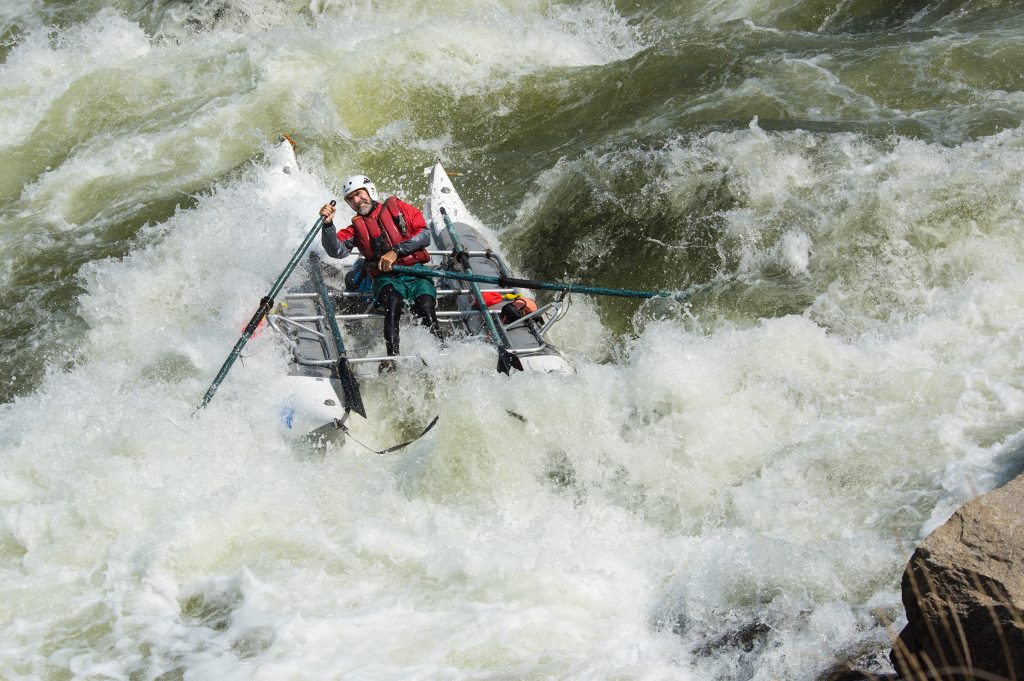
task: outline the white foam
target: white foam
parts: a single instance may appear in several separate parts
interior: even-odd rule
[[[11,50],[0,72],[0,148],[21,144],[49,111],[55,102],[76,82],[92,74],[123,66],[147,54],[150,48],[148,38],[138,26],[122,18],[114,10],[103,10],[87,23],[64,30],[40,28],[31,31]]]
[[[588,2],[571,6],[539,4],[506,6],[501,3],[484,2],[449,8],[430,7],[428,21],[424,10],[402,4],[401,8],[371,7],[346,3],[337,8],[329,1],[324,7],[322,21],[325,29],[338,37],[337,49],[345,53],[346,74],[375,75],[378,81],[409,82],[429,82],[459,96],[474,95],[497,90],[526,75],[553,68],[597,65],[628,58],[643,49],[646,43],[629,22],[605,2]],[[403,45],[404,49],[366,52],[365,47],[381,40]],[[448,17],[446,21],[438,21],[438,9]]]
[[[890,528],[923,487],[890,482],[937,455],[927,423],[955,403],[956,389],[934,379],[939,365],[922,348],[949,335],[928,324],[911,325],[888,339],[830,334],[810,317],[792,316],[701,336],[670,320],[648,324],[617,364],[590,364],[581,353],[577,377],[497,376],[490,347],[470,344],[438,358],[438,371],[413,372],[399,385],[367,383],[366,396],[379,421],[353,423],[357,437],[381,445],[440,411],[438,431],[394,459],[372,458],[350,443],[321,462],[304,463],[266,421],[284,359],[272,343],[255,340],[201,419],[187,416],[281,261],[308,227],[327,189],[316,176],[300,171],[283,176],[258,168],[151,231],[163,238],[120,262],[99,262],[86,269],[82,313],[92,327],[82,366],[49,377],[38,395],[15,403],[2,427],[9,455],[4,473],[6,545],[20,551],[18,612],[41,613],[6,631],[11,655],[45,669],[59,661],[83,673],[127,674],[142,640],[154,651],[146,664],[224,678],[305,673],[315,668],[387,678],[485,673],[512,668],[560,676],[640,674],[647,678],[677,678],[704,629],[684,627],[679,636],[651,623],[655,613],[711,624],[729,610],[800,624],[783,630],[785,656],[766,653],[763,667],[785,676],[827,631],[835,653],[853,637],[867,641],[879,631],[857,600],[893,603],[890,590],[876,594],[879,571],[897,571],[901,554]],[[738,185],[761,197],[767,182],[786,203],[791,185],[760,168]],[[772,164],[780,155],[752,153],[748,132],[713,142],[722,151]],[[81,648],[60,638],[59,630],[88,621],[108,628]],[[48,611],[46,596],[55,581],[77,606],[69,611]],[[561,488],[547,478],[559,457],[572,468],[570,487]],[[567,337],[602,331],[596,318],[583,316]],[[42,639],[59,650],[50,662],[32,656]],[[409,328],[410,345],[433,343],[428,335]],[[696,664],[722,670],[727,659],[713,656]],[[932,324],[960,324],[955,307]],[[788,145],[795,140],[768,134],[760,143]],[[770,214],[778,205],[763,197],[754,204]],[[970,306],[993,298],[979,289]],[[965,412],[964,428],[979,423]]]
[[[571,434],[568,440],[597,455],[577,464],[577,476],[612,503],[637,503],[651,521],[698,535],[702,549],[686,547],[681,555],[682,594],[669,589],[663,607],[718,622],[736,607],[771,619],[773,598],[805,593],[776,614],[789,620],[820,593],[859,593],[867,600],[890,603],[889,618],[899,617],[894,590],[875,591],[879,573],[899,574],[905,555],[898,542],[913,542],[942,522],[957,505],[1019,469],[1020,349],[1017,309],[1024,298],[1020,269],[1019,214],[1022,128],[955,147],[898,139],[877,144],[859,136],[765,132],[754,121],[748,130],[683,139],[667,150],[615,152],[560,164],[541,177],[520,216],[534,214],[567,178],[603,188],[641,163],[650,182],[641,192],[653,201],[689,195],[704,182],[726,182],[738,205],[721,213],[723,257],[751,281],[784,273],[801,281],[820,281],[821,294],[803,315],[735,324],[704,318],[709,337],[689,333],[683,320],[647,323],[625,358],[628,369],[581,370],[581,378],[620,398],[588,407],[603,413],[633,413],[616,429]],[[785,663],[812,641],[793,628],[776,655],[758,657],[773,674],[798,669]],[[873,641],[881,631],[865,613],[852,625],[842,610],[822,605],[820,626],[853,627]],[[608,463],[619,465],[623,479],[608,478]],[[616,197],[599,196],[615,210],[626,210]],[[715,313],[712,304],[696,309],[698,317]]]

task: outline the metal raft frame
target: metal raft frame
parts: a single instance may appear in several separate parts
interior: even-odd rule
[[[339,360],[330,328],[330,321],[317,292],[291,291],[279,296],[286,303],[267,315],[268,324],[288,342],[295,363],[337,378],[334,370]],[[541,306],[536,310],[506,325],[500,321],[500,310],[486,310],[501,334],[521,328],[528,331],[534,342],[528,347],[508,347],[508,353],[521,357],[531,356],[553,349],[545,339],[546,334],[567,312],[571,299],[569,291],[561,291],[554,300]],[[482,323],[479,329],[473,329],[469,322],[482,316],[481,310],[442,309],[442,303],[453,309],[459,296],[472,296],[470,288],[437,288],[438,321],[454,328],[460,327],[467,336],[490,335]],[[357,302],[366,302],[364,312],[335,312],[334,321],[340,324],[354,324],[383,319],[383,314],[374,312],[371,297],[367,292],[331,289],[331,298],[350,308]],[[397,360],[426,362],[418,355],[376,356],[354,356],[348,351],[348,364],[369,364]],[[503,275],[511,277],[511,271],[500,255],[489,250],[466,251],[469,256],[489,258]],[[430,256],[441,256],[449,263],[454,261],[454,252],[447,250],[429,250]],[[517,293],[514,288],[489,288],[486,292]],[[319,263],[311,263],[310,267],[319,267]],[[522,333],[516,338],[522,340]]]

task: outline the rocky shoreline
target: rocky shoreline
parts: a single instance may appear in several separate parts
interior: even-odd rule
[[[894,643],[889,658],[897,673],[886,678],[913,680],[925,679],[998,681],[1024,679],[1024,494],[1024,474],[1005,485],[966,503],[919,545],[910,558],[902,579],[902,599],[909,621]],[[875,674],[843,665],[828,672],[821,679],[831,681],[883,678]]]

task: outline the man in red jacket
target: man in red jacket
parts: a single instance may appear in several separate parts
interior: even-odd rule
[[[321,240],[325,250],[331,257],[344,258],[355,247],[366,260],[364,272],[372,277],[374,300],[384,308],[384,337],[387,355],[399,355],[399,331],[398,322],[404,300],[411,301],[414,312],[436,337],[441,338],[436,312],[436,290],[431,279],[391,272],[394,264],[421,267],[430,260],[427,248],[430,242],[430,234],[423,215],[417,208],[393,196],[380,203],[376,187],[367,176],[351,176],[343,185],[344,200],[356,213],[349,226],[335,231],[333,221],[335,208],[329,204],[324,205],[319,213],[324,218]],[[381,369],[392,369],[394,364],[382,364]]]

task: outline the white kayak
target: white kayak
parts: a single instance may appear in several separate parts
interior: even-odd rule
[[[376,364],[392,358],[371,353],[365,345],[369,330],[358,327],[374,321],[377,336],[382,315],[376,309],[364,285],[357,291],[345,275],[360,262],[356,253],[341,260],[323,258],[314,252],[295,273],[294,280],[303,282],[281,294],[274,312],[268,315],[268,321],[290,347],[289,381],[294,389],[281,420],[300,435],[313,430],[323,433],[343,427],[353,406],[351,378],[367,380],[377,377]],[[500,309],[508,300],[503,300],[487,309],[501,338],[495,340],[480,311],[470,285],[461,281],[437,279],[438,315],[448,337],[483,337],[517,358],[525,372],[572,374],[573,368],[547,339],[547,330],[565,314],[570,300],[563,294],[516,321],[503,324]],[[431,232],[431,268],[453,272],[465,271],[455,254],[449,229],[454,230],[467,254],[472,274],[499,277],[514,276],[501,254],[497,237],[469,212],[440,162],[423,171],[428,178],[427,196],[423,211]],[[271,152],[272,172],[290,173],[297,165],[291,144],[285,141]],[[511,295],[530,296],[528,291],[499,287],[494,284],[476,284],[491,299]],[[399,368],[406,360],[426,364],[422,357],[406,355],[399,357]],[[372,364],[374,371],[358,371],[359,365]],[[405,323],[415,323],[410,313]],[[324,286],[317,286],[318,272]],[[333,329],[340,329],[340,342]]]
[[[423,212],[430,228],[434,250],[432,254],[433,263],[448,271],[461,271],[462,267],[453,254],[453,244],[442,210],[447,216],[461,244],[469,254],[469,263],[473,274],[497,278],[514,276],[500,253],[497,237],[468,211],[441,164],[437,163],[424,171],[428,178],[428,191]],[[572,373],[573,369],[546,337],[546,330],[561,318],[567,310],[568,299],[559,298],[523,319],[503,326],[499,330],[509,341],[508,351],[520,360],[523,370],[544,373]],[[489,332],[478,314],[475,295],[468,289],[468,284],[457,280],[439,279],[439,288],[464,291],[454,297],[454,308],[465,314],[460,320],[469,334],[476,335]],[[501,288],[496,284],[480,283],[479,290],[528,296],[534,295],[527,290]],[[491,306],[491,312],[500,312],[501,303]],[[492,314],[496,324],[501,324],[501,316]]]

